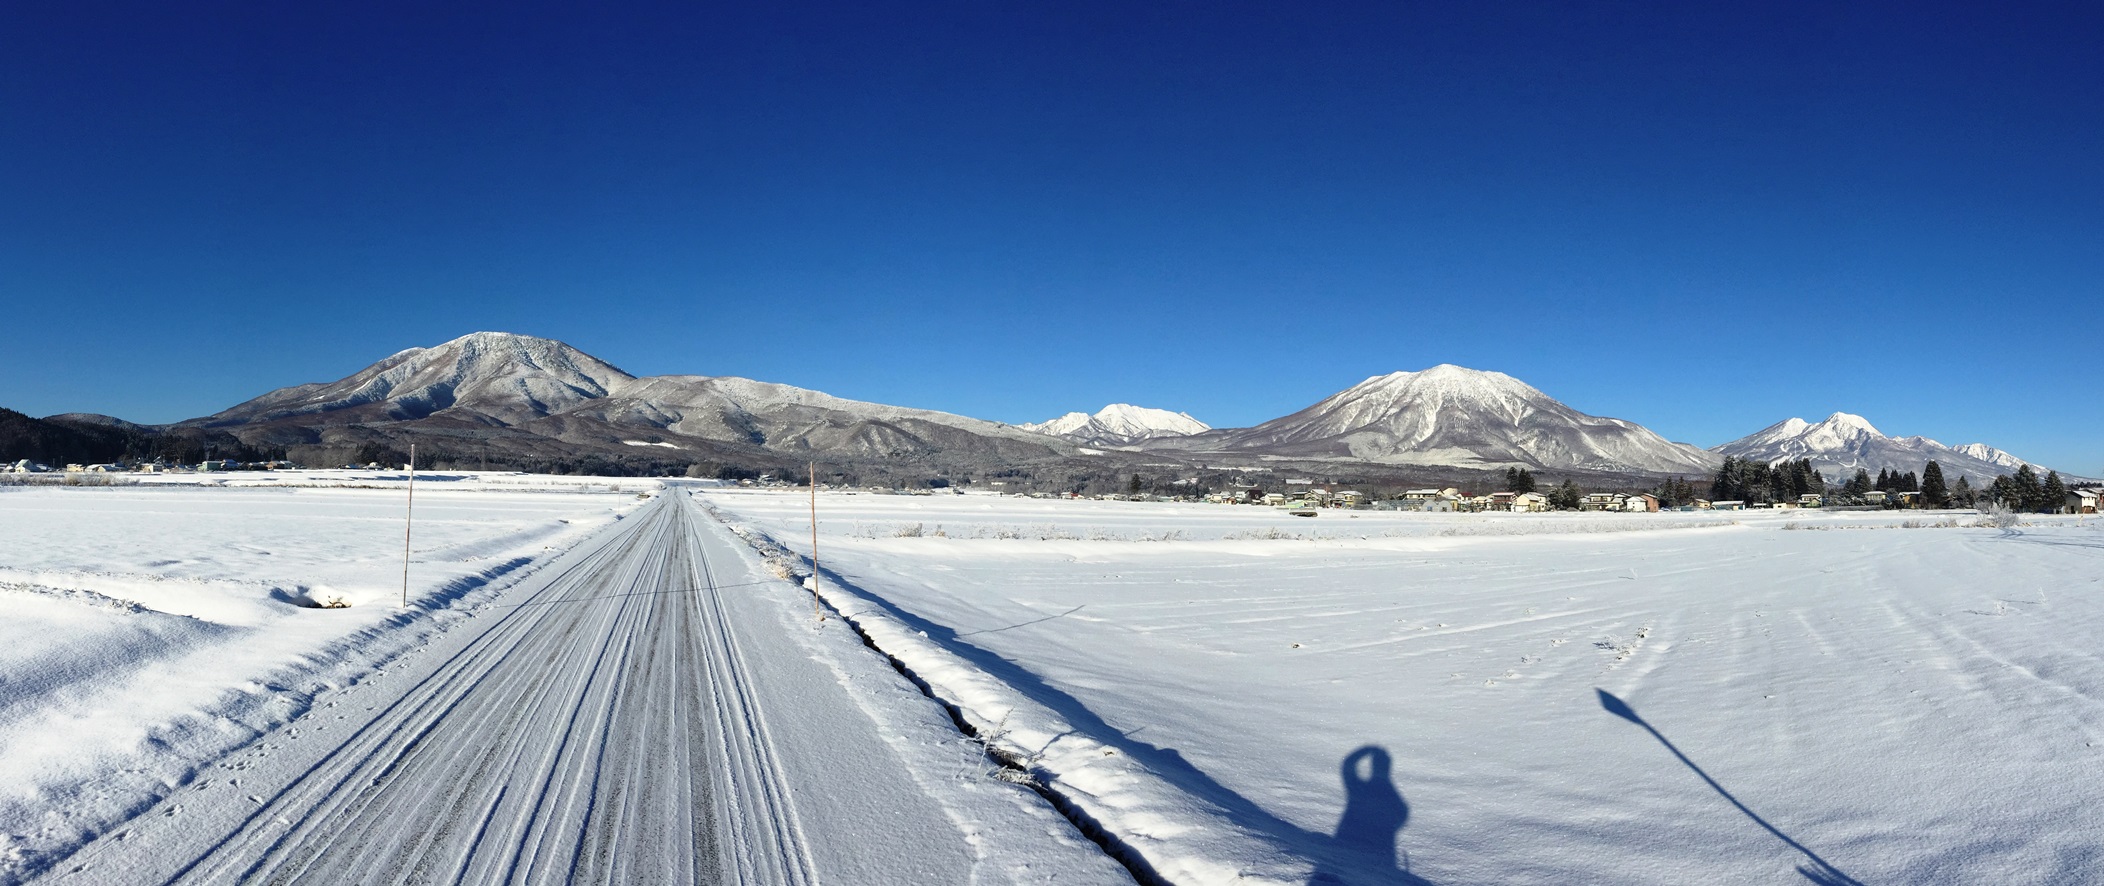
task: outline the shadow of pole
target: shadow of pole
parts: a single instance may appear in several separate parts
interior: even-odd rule
[[[1821,886],[1864,886],[1771,824],[1742,803],[1683,753],[1658,730],[1638,715],[1630,705],[1607,691],[1595,688],[1600,702],[1605,711],[1645,729],[1682,763],[1699,777],[1711,788],[1759,826],[1810,860],[1811,865],[1798,867],[1798,872],[1808,880]]]
[[[1408,872],[1406,860],[1398,857],[1397,838],[1409,819],[1410,808],[1393,781],[1391,756],[1383,747],[1366,744],[1345,757],[1339,768],[1346,795],[1345,807],[1331,841],[1334,852],[1328,853],[1309,880],[1309,886],[1336,886],[1359,883],[1404,884],[1408,886],[1431,886],[1428,882]]]

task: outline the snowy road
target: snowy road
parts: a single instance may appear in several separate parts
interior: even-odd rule
[[[962,882],[974,879],[977,857],[958,816],[915,780],[844,689],[841,677],[782,630],[781,605],[755,606],[751,590],[772,581],[683,494],[675,491],[562,556],[532,586],[520,588],[430,648],[348,690],[315,697],[313,711],[204,772],[48,872],[50,883],[659,883]]]

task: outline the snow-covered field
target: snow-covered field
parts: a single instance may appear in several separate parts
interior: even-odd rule
[[[824,593],[876,642],[1162,876],[1176,882],[1620,883],[2096,883],[2104,845],[2104,525],[2068,516],[1993,529],[1972,514],[1769,512],[1636,515],[1440,515],[1326,512],[1311,520],[1255,507],[1041,501],[983,496],[898,497],[826,493],[819,498]],[[807,500],[800,494],[723,490],[703,496],[762,545],[808,552]]]
[[[1310,520],[1267,508],[825,493],[820,497],[822,590],[866,636],[1127,853],[1127,862],[1171,882],[1686,883],[2090,883],[2104,863],[2104,653],[2104,526],[2069,516],[1995,529],[1973,514],[1832,513],[1437,515],[1328,511]],[[421,659],[486,635],[530,595],[573,597],[547,567],[609,543],[599,531],[667,494],[654,482],[463,474],[420,475],[409,608],[400,608],[402,476],[388,473],[189,474],[110,488],[0,488],[0,883],[13,881],[84,845],[118,871],[125,836],[193,853],[220,838],[123,823],[142,811],[218,802],[190,782],[202,765],[257,781],[302,779],[296,762],[252,763],[246,748],[282,747],[327,705],[439,666]],[[838,680],[839,690],[754,695],[776,730],[785,784],[881,785],[803,810],[817,866],[863,864],[851,821],[910,800],[939,826],[888,839],[898,859],[961,852],[943,863],[986,880],[1114,879],[1065,826],[993,788],[966,743],[834,620],[808,632],[793,586],[763,577],[762,555],[809,549],[808,500],[798,493],[713,489],[699,495],[760,551],[715,554],[749,658],[757,679]],[[730,544],[713,524],[695,522],[703,546]]]
[[[270,475],[182,475],[124,487],[0,487],[0,884],[212,884],[232,882],[634,882],[1116,884],[1131,878],[1036,794],[1002,779],[984,749],[838,619],[814,620],[809,594],[697,506],[689,493],[710,483],[464,474],[419,475],[409,606],[399,605],[405,478],[399,474],[313,472]]]
[[[102,488],[0,487],[0,829],[0,883],[23,860],[77,844],[163,794],[196,766],[300,715],[316,694],[356,681],[376,666],[423,642],[488,594],[533,572],[540,561],[639,506],[637,493],[659,489],[655,482],[485,474],[420,475],[407,609],[402,608],[404,476],[390,473],[307,472],[146,477],[143,485]]]

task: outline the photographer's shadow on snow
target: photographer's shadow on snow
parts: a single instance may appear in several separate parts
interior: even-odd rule
[[[1409,819],[1410,808],[1392,779],[1392,756],[1382,747],[1366,744],[1346,756],[1339,767],[1345,793],[1345,805],[1329,848],[1308,882],[1308,886],[1353,886],[1357,884],[1402,884],[1406,886],[1432,886],[1429,882],[1407,871],[1407,857],[1398,851],[1398,837]]]

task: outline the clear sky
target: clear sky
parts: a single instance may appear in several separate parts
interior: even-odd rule
[[[1016,423],[1120,401],[1186,411],[1216,426],[1247,425],[1293,411],[1371,375],[1447,362],[1509,373],[1584,411],[1634,420],[1677,440],[1712,446],[1789,417],[1856,411],[1889,433],[1986,442],[2079,475],[2104,476],[2104,49],[2104,7],[2097,4],[1086,3],[598,5],[591,4],[201,3],[0,4],[0,405],[37,415],[85,410],[156,423],[207,414],[277,386],[339,378],[396,351],[487,329],[557,337],[637,374],[738,375]]]

